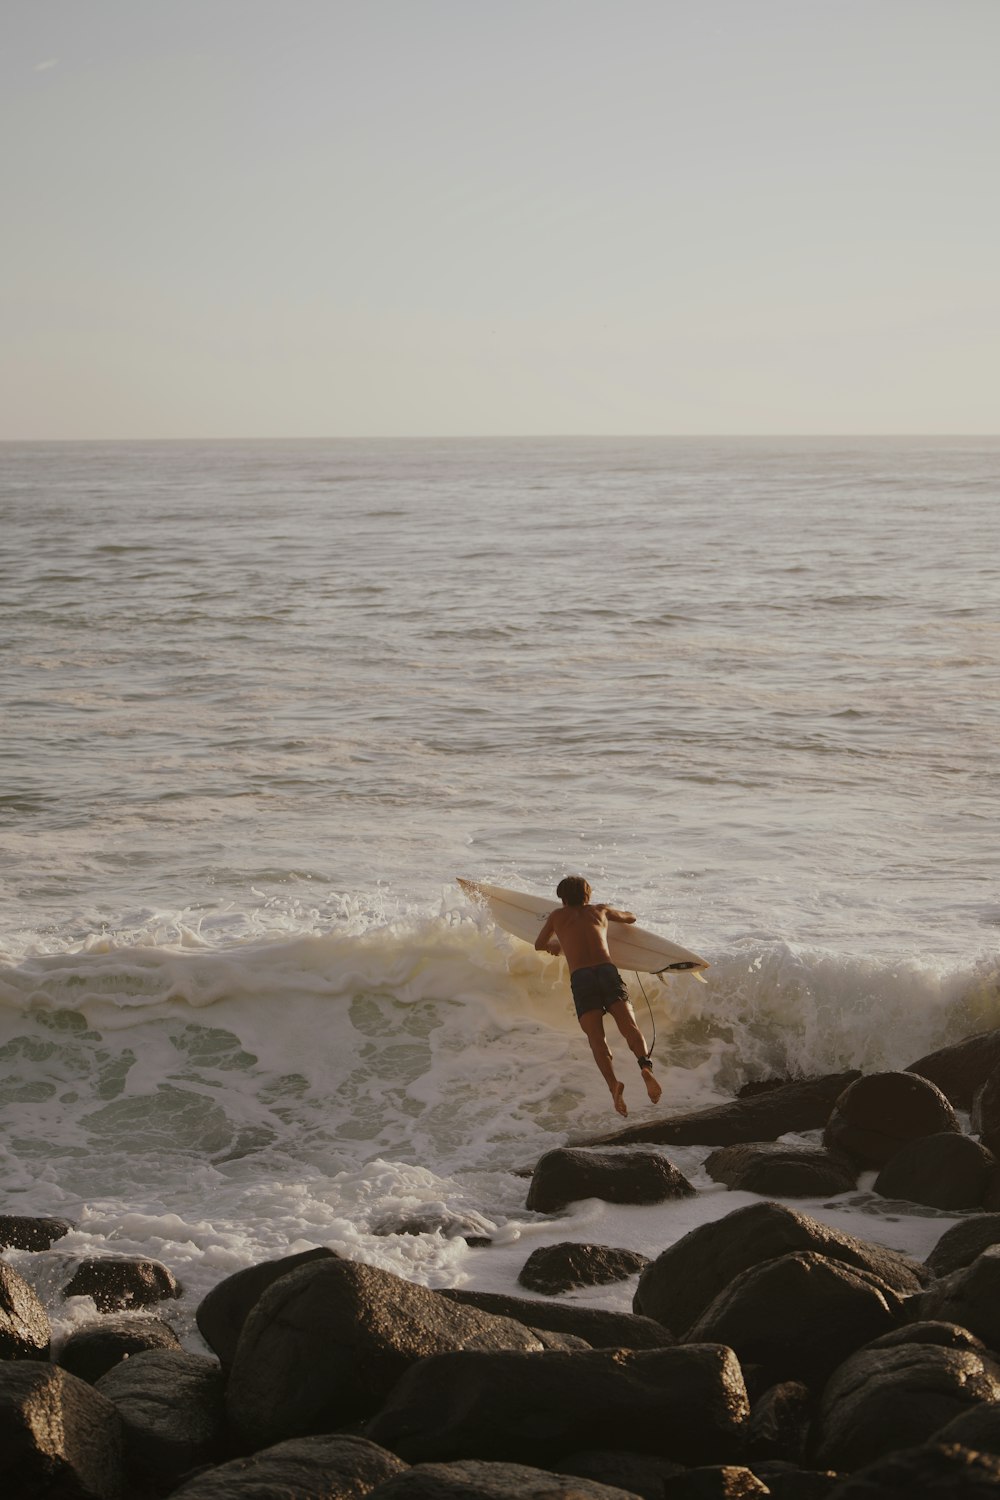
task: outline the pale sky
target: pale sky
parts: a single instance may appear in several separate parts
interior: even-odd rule
[[[2,0],[0,11],[0,265],[0,439],[403,435],[805,433],[1000,433],[1000,0]]]

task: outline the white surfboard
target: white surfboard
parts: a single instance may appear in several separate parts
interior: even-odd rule
[[[701,971],[709,966],[708,962],[695,953],[636,925],[610,922],[608,926],[608,942],[612,961],[622,970],[658,974],[669,972],[686,972],[705,983]],[[487,907],[496,923],[505,931],[533,945],[548,915],[560,904],[549,897],[536,896],[484,883],[458,878],[457,882],[467,895]]]

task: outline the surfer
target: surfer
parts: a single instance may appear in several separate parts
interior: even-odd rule
[[[617,1113],[627,1116],[623,1085],[617,1078],[604,1030],[604,1013],[611,1015],[638,1062],[648,1096],[653,1103],[658,1102],[663,1091],[653,1072],[644,1037],[638,1027],[623,979],[611,959],[607,938],[608,922],[635,923],[635,914],[603,904],[590,904],[592,888],[582,876],[567,876],[557,885],[556,894],[563,904],[550,913],[535,941],[535,950],[564,955],[569,966],[571,988],[579,1022],[587,1037],[597,1065],[610,1090]]]

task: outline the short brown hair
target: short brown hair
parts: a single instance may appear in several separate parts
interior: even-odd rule
[[[582,876],[572,875],[563,878],[556,889],[556,896],[567,906],[583,905],[589,902],[592,891],[590,884]]]

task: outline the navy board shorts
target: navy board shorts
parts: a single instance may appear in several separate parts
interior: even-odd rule
[[[572,993],[578,1019],[589,1010],[598,1009],[605,1013],[615,1004],[629,999],[627,987],[614,963],[607,962],[580,968],[571,973],[570,980]]]

